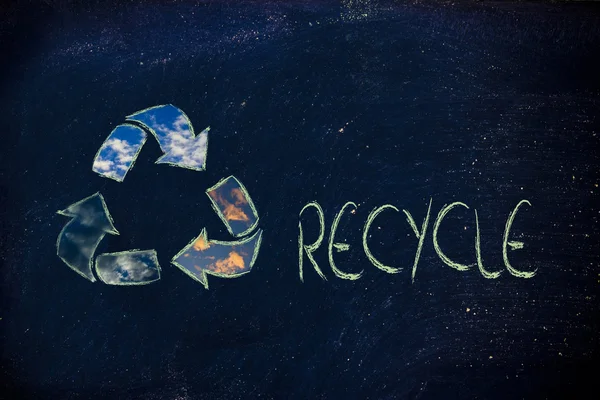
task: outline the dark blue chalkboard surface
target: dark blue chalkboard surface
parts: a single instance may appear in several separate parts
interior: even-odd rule
[[[77,2],[52,0],[36,4],[17,1],[0,10],[0,135],[0,290],[0,397],[10,399],[536,399],[592,398],[598,393],[600,261],[600,168],[600,6],[591,3],[507,2],[279,1]],[[169,103],[183,111],[177,124],[134,113]],[[114,141],[104,153],[98,151],[120,123],[139,135],[136,142]],[[193,143],[207,153],[183,166],[185,155],[168,146]],[[139,152],[135,164],[113,152],[119,144]],[[106,179],[109,166],[127,168],[125,180]],[[125,259],[151,272],[123,268]],[[165,139],[168,126],[186,131]],[[86,220],[79,201],[89,197]],[[167,152],[169,163],[154,163]]]

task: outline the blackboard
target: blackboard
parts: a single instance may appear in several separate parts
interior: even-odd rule
[[[0,185],[2,300],[0,311],[2,397],[9,399],[232,399],[236,398],[361,399],[578,398],[598,392],[599,253],[600,10],[596,4],[534,2],[407,2],[348,0],[341,1],[239,2],[219,1],[77,3],[68,1],[17,2],[2,9],[1,118],[2,133]],[[164,152],[151,135],[122,183],[93,172],[95,155],[113,129],[137,111],[169,103],[184,111],[197,133],[209,126],[205,168],[196,170],[154,163]],[[154,249],[161,278],[139,286],[115,285],[77,275],[57,254],[57,239],[71,217],[56,212],[100,192],[119,234],[102,235],[94,256],[134,249]],[[230,175],[240,181],[257,209],[260,250],[249,272],[231,279],[210,275],[200,281],[170,262],[185,246],[199,240],[232,241],[236,230],[215,212],[219,203],[206,191]]]

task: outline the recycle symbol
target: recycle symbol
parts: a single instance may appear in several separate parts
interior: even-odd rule
[[[159,280],[161,270],[155,250],[133,250],[101,254],[94,259],[95,250],[106,234],[118,235],[104,198],[100,193],[96,193],[71,205],[57,213],[72,218],[62,229],[57,240],[57,254],[67,266],[93,283],[97,278],[104,283],[112,285],[142,285],[151,283]],[[126,122],[117,126],[100,147],[94,159],[92,170],[102,176],[122,183],[127,173],[133,166],[150,132],[155,138],[164,154],[155,162],[198,171],[205,171],[209,127],[196,135],[189,119],[183,111],[169,103],[142,110],[126,117]],[[256,209],[244,185],[234,175],[221,180],[206,191],[213,208],[225,225],[229,233],[239,240],[229,242],[210,240],[205,229],[178,253],[172,258],[170,262],[208,289],[207,275],[225,278],[235,278],[250,272],[258,255],[262,236],[262,229],[256,229],[259,219]]]

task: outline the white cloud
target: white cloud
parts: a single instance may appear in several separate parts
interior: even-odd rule
[[[144,142],[147,134],[139,128],[129,125],[119,125],[111,134],[101,147],[93,163],[93,170],[103,176],[117,180],[121,182],[127,172]]]
[[[137,252],[129,254],[125,253],[119,254],[99,256],[97,261],[98,267],[98,272],[104,282],[108,284],[118,285],[118,284],[138,282],[146,282],[158,278],[158,274],[157,263],[152,252]]]
[[[160,124],[156,122],[156,118],[151,118],[152,122],[151,127],[156,133],[159,138],[160,143],[165,155],[159,159],[159,163],[172,163],[181,165],[187,167],[199,169],[204,167],[206,156],[208,132],[209,127],[194,137],[192,133],[190,121],[181,113],[171,124]]]
[[[96,158],[94,161],[93,168],[94,170],[103,171],[110,171],[114,164],[114,162],[110,160],[105,160],[100,158]]]

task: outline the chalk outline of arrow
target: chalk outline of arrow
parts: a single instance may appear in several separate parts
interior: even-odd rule
[[[147,140],[148,132],[152,134],[156,140],[163,154],[155,162],[155,164],[164,164],[176,167],[197,171],[205,171],[207,162],[209,137],[210,126],[201,131],[198,135],[195,134],[192,122],[185,112],[171,103],[149,107],[126,116],[124,122],[115,127],[100,146],[94,157],[94,161],[97,159],[106,142],[110,139],[114,132],[121,126],[132,127],[136,128],[143,133],[144,137],[133,156],[133,160],[121,178],[103,174],[91,168],[94,172],[103,177],[114,180],[120,183],[124,181],[127,174],[134,166],[138,156]],[[155,130],[140,120],[133,118],[135,116],[157,108],[170,106],[174,108],[182,114],[188,124],[191,136],[188,140],[193,141],[198,140],[201,134],[206,134],[206,145],[204,151],[204,161],[202,167],[191,167],[185,164],[165,161],[160,161],[171,153],[162,146],[164,146]]]
[[[103,253],[97,256],[95,260],[95,271],[98,278],[102,283],[113,286],[138,286],[150,284],[155,282],[161,279],[161,268],[158,259],[157,253],[155,249],[146,250],[136,249],[131,249],[131,250],[116,252],[107,253]],[[129,282],[109,283],[105,280],[103,278],[98,267],[98,259],[103,256],[118,256],[130,253],[135,253],[138,252],[149,252],[153,254],[151,256],[155,262],[157,268],[158,277],[150,281],[136,282]]]
[[[217,214],[225,225],[229,233],[234,237],[241,237],[247,235],[257,227],[259,220],[259,216],[254,204],[247,190],[243,184],[235,176],[231,175],[229,177],[223,178],[214,185],[205,191],[211,202],[212,207]],[[229,222],[225,217],[215,201],[208,193],[222,186],[228,179],[234,179],[237,183],[241,190],[243,194],[246,198],[256,220],[251,226],[242,232],[238,234],[234,234],[231,226]]]
[[[205,171],[206,169],[208,151],[209,137],[208,133],[210,130],[210,126],[201,131],[198,135],[195,134],[192,122],[185,112],[178,107],[170,103],[149,107],[126,116],[126,122],[134,122],[139,124],[153,135],[157,141],[161,150],[164,154],[155,161],[155,164],[165,164],[186,169],[198,171]],[[179,164],[171,162],[162,162],[161,160],[170,154],[167,150],[163,149],[163,144],[160,139],[155,130],[141,121],[133,118],[136,115],[158,108],[167,107],[165,106],[170,106],[180,111],[188,124],[191,135],[190,141],[197,140],[201,134],[205,133],[207,134],[206,145],[204,153],[204,162],[202,167],[193,167],[185,166],[185,164]]]
[[[144,134],[143,138],[141,142],[138,146],[138,148],[134,155],[131,163],[120,180],[116,177],[102,174],[95,170],[92,166],[92,171],[101,176],[105,178],[111,179],[121,183],[125,180],[125,178],[129,171],[133,168],[138,156],[147,140],[148,132],[141,127],[137,125],[127,122],[127,121],[116,126],[106,138],[99,148],[95,155],[93,159],[94,163],[98,157],[103,149],[106,142],[110,139],[113,134],[118,128],[122,126],[135,128]]]
[[[121,235],[114,226],[114,222],[111,216],[103,196],[99,191],[93,194],[68,206],[63,210],[57,211],[57,214],[72,218],[61,230],[56,241],[57,255],[67,266],[86,279],[92,282],[96,281],[93,272],[94,263],[93,262],[95,253],[98,246],[106,234]],[[74,221],[76,221],[79,216],[66,211],[67,209],[89,200],[95,196],[99,196],[106,216],[113,230],[111,231],[101,230],[103,233],[94,245],[92,250],[91,257],[88,261],[88,266],[92,279],[91,279],[69,263],[59,254],[60,243],[68,227],[72,225]]]
[[[259,253],[262,239],[262,230],[258,229],[254,234],[238,241],[228,241],[208,240],[206,228],[203,228],[200,234],[190,242],[172,258],[171,263],[177,267],[190,277],[199,282],[208,290],[209,288],[207,275],[211,275],[217,277],[229,279],[237,278],[247,274],[251,271]],[[209,245],[218,245],[232,247],[237,245],[244,244],[256,239],[256,243],[253,250],[253,254],[247,270],[239,273],[227,274],[218,273],[207,269],[202,269],[200,272],[200,277],[194,274],[182,265],[176,262],[175,260],[184,254],[189,248],[193,246],[195,242],[201,238]]]

